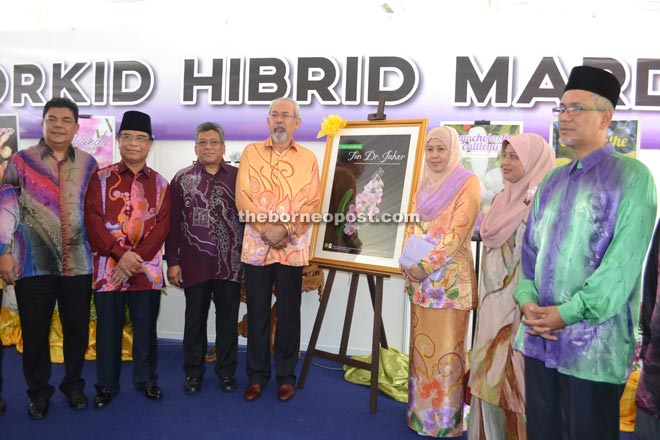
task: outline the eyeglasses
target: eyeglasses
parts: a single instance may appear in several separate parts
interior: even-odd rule
[[[286,121],[293,118],[297,118],[295,117],[297,116],[286,113],[282,114],[276,113],[272,113],[268,116],[270,120],[271,119],[280,119]]]
[[[570,116],[575,116],[579,114],[583,111],[604,111],[607,109],[599,107],[577,106],[571,106],[567,107],[559,106],[552,108],[552,112],[555,117],[558,117],[565,112]]]
[[[208,145],[209,145],[213,148],[220,147],[223,143],[223,142],[216,140],[207,141],[205,140],[201,140],[203,141],[196,142],[196,145],[202,148],[204,148]]]
[[[150,140],[149,136],[143,135],[133,135],[124,133],[119,135],[119,137],[120,141],[128,143],[134,141],[139,144],[145,144]]]

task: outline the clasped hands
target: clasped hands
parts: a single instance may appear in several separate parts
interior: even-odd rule
[[[524,316],[522,322],[529,327],[526,332],[531,335],[535,336],[539,336],[547,340],[555,341],[558,340],[557,333],[561,333],[566,325],[559,314],[557,306],[551,306],[543,307],[531,302],[523,304],[522,311]]]
[[[275,224],[267,223],[264,230],[261,234],[261,237],[265,244],[275,249],[282,249],[287,246],[289,237],[287,228],[281,223]]]
[[[116,265],[111,279],[114,285],[120,285],[125,282],[140,269],[144,261],[136,252],[128,251],[121,258]],[[0,277],[8,285],[14,285],[19,275],[17,265],[15,260],[11,254],[8,253],[0,256]]]
[[[124,283],[140,269],[144,260],[136,253],[132,251],[127,251],[116,264],[112,277],[113,284],[120,285]]]
[[[413,265],[406,267],[404,265],[403,269],[406,276],[412,281],[419,283],[423,282],[429,275],[421,268],[418,265],[414,264]]]

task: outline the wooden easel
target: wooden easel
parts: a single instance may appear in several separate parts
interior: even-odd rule
[[[310,340],[297,386],[298,389],[303,389],[311,363],[313,357],[318,357],[360,368],[370,371],[371,375],[369,409],[370,413],[375,413],[377,408],[377,401],[379,362],[380,347],[388,348],[382,317],[383,281],[385,275],[376,275],[369,273],[347,270],[351,275],[351,280],[339,352],[336,354],[317,349],[316,345],[332,290],[334,280],[337,269],[329,267],[325,290],[315,320]],[[359,278],[361,274],[366,276],[374,312],[372,340],[371,363],[354,360],[346,354],[352,321]]]

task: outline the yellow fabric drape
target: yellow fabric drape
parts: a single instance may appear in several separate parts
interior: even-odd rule
[[[635,399],[639,378],[641,371],[637,369],[636,371],[632,371],[627,382],[626,383],[622,397],[620,401],[620,431],[627,432],[633,432],[635,427],[636,413]]]
[[[23,342],[20,324],[20,317],[5,307],[2,307],[0,314],[0,340],[2,344],[6,346],[15,345],[18,352],[23,353]],[[59,316],[59,312],[55,309],[51,323],[51,329],[49,338],[50,344],[50,351],[51,361],[57,363],[63,363],[63,339],[62,328]],[[122,347],[122,361],[128,361],[132,360],[132,326],[128,324],[123,328]],[[85,356],[86,360],[96,360],[96,329],[97,323],[95,319],[90,319],[89,328],[89,344]]]
[[[386,349],[381,347],[379,355],[379,366],[378,389],[392,398],[397,401],[405,403],[408,401],[408,384],[409,362],[408,356],[393,348]],[[346,365],[343,368],[345,372],[344,378],[349,382],[362,385],[370,386],[371,376],[370,371]],[[369,363],[371,362],[371,355],[366,356],[352,356],[352,359]]]
[[[22,344],[20,321],[18,316],[5,307],[1,307],[0,314],[0,341],[4,346],[15,345],[20,339]]]

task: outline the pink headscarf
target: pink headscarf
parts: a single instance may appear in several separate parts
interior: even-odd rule
[[[423,221],[429,221],[439,216],[444,210],[465,182],[473,173],[466,170],[459,164],[460,143],[457,131],[451,127],[441,126],[430,130],[426,138],[425,145],[432,139],[438,139],[449,151],[449,156],[446,167],[439,173],[432,171],[425,161],[416,197],[417,203],[417,212]]]
[[[483,242],[488,248],[499,248],[508,240],[518,227],[527,217],[531,208],[536,189],[546,174],[552,170],[555,165],[555,153],[548,143],[539,135],[531,133],[526,133],[510,137],[502,143],[502,151],[507,143],[514,149],[522,164],[525,171],[519,181],[513,183],[506,181],[504,189],[496,195],[489,211],[483,219],[480,231]]]

